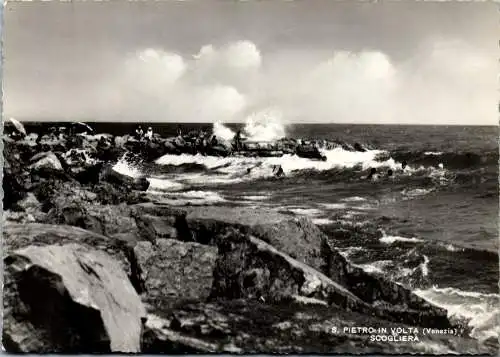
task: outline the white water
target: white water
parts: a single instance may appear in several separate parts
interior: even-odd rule
[[[171,165],[176,166],[187,163],[194,163],[203,165],[208,169],[213,170],[213,174],[208,173],[192,175],[187,174],[183,174],[182,179],[192,183],[203,184],[245,181],[249,181],[261,178],[274,177],[273,168],[280,164],[286,176],[293,175],[295,171],[304,170],[310,170],[323,171],[338,168],[352,168],[358,165],[362,171],[374,167],[389,166],[395,169],[398,165],[392,158],[383,162],[374,161],[376,157],[381,151],[374,150],[365,152],[351,152],[339,148],[322,152],[327,156],[327,161],[316,161],[291,155],[285,155],[281,157],[272,157],[268,158],[228,157],[224,158],[220,157],[182,154],[183,155],[164,155],[155,162],[161,165]],[[246,172],[249,168],[250,172]]]
[[[312,221],[314,224],[319,225],[329,225],[335,223],[335,222],[330,219],[326,218],[313,218]]]
[[[219,203],[227,201],[219,193],[211,191],[190,191],[170,193],[155,191],[153,190],[149,192],[152,193],[163,203],[169,204],[175,206],[196,205],[212,205],[216,203]]]
[[[250,201],[261,201],[268,200],[270,197],[270,195],[250,195],[246,196],[242,196],[242,199]]]
[[[487,339],[491,337],[498,338],[500,335],[500,295],[496,294],[487,294],[476,292],[463,291],[459,289],[451,288],[442,288],[434,287],[429,289],[413,291],[419,296],[438,306],[447,310],[450,317],[464,318],[470,320],[469,325],[472,329],[471,336],[483,340]]]
[[[309,217],[313,217],[317,216],[322,215],[323,212],[317,209],[312,208],[308,208],[298,207],[297,208],[289,207],[288,210],[296,214],[296,215],[300,215]]]
[[[367,200],[366,198],[357,196],[352,196],[354,197],[350,197],[341,199],[341,201],[346,202],[362,202]]]
[[[274,141],[283,138],[286,134],[285,125],[283,122],[282,113],[276,109],[268,108],[251,114],[246,118],[244,127],[242,131],[243,137],[250,141]],[[213,127],[213,132],[216,136],[228,141],[233,140],[236,133],[229,128],[220,123],[215,123]]]
[[[113,167],[112,169],[118,173],[134,178],[138,178],[144,176],[140,170],[140,169],[136,167],[125,159],[125,157],[122,157]]]
[[[409,238],[398,236],[382,236],[379,241],[382,243],[387,244],[392,244],[396,242],[407,242],[416,243],[421,242],[424,240],[416,238],[415,237]]]
[[[385,268],[390,265],[393,264],[393,260],[379,260],[381,261],[376,261],[368,263],[362,264],[353,264],[353,265],[362,269],[366,272],[368,273],[383,274],[385,273]]]

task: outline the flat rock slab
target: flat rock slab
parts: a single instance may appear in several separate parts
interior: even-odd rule
[[[197,240],[206,241],[206,231],[211,222],[217,222],[239,227],[248,232],[267,242],[279,250],[319,270],[322,264],[321,253],[322,240],[327,238],[323,232],[307,218],[298,218],[283,214],[267,209],[261,210],[245,207],[225,207],[221,206],[208,208],[199,207],[185,208],[187,214],[186,219],[190,228],[200,236]]]
[[[187,219],[203,219],[222,220],[227,223],[238,224],[246,226],[253,226],[271,224],[275,224],[285,220],[291,220],[293,217],[285,215],[275,211],[267,209],[262,211],[247,207],[231,207],[218,206],[208,208],[204,207],[185,207],[184,209],[187,213]]]
[[[4,344],[9,352],[53,352],[72,353],[139,352],[143,319],[146,315],[144,306],[118,262],[105,253],[76,244],[71,243],[63,245],[29,246],[12,252],[4,260],[6,270],[4,297]]]
[[[165,309],[190,301],[205,301],[210,295],[213,283],[213,274],[217,257],[217,248],[196,243],[188,243],[170,239],[158,239],[156,246],[148,241],[138,242],[134,249],[138,265],[141,271],[141,278],[145,285],[145,300],[156,308]]]

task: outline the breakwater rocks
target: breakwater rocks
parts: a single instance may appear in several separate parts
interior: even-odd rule
[[[496,353],[463,334],[443,335],[416,334],[418,341],[401,340],[390,342],[375,339],[369,334],[353,334],[343,328],[353,326],[455,329],[443,310],[414,295],[410,290],[382,278],[374,277],[352,265],[340,255],[324,233],[309,220],[268,211],[234,207],[194,207],[176,208],[150,202],[142,192],[144,184],[109,172],[104,161],[74,165],[56,151],[32,160],[41,164],[33,166],[30,160],[36,154],[19,148],[21,144],[9,142],[4,153],[9,164],[3,185],[17,186],[16,194],[4,197],[3,256],[5,275],[3,344],[8,352],[103,353],[107,352],[178,353],[194,352],[265,353],[280,352],[301,353]],[[93,180],[77,180],[82,170],[100,164],[101,168],[88,174]]]

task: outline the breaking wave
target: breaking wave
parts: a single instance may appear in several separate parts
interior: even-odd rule
[[[365,171],[371,168],[391,168],[396,171],[400,165],[392,159],[384,161],[379,161],[375,159],[381,151],[375,150],[363,152],[354,152],[345,150],[341,148],[322,151],[328,160],[324,161],[316,161],[288,154],[280,157],[220,157],[182,154],[178,155],[165,155],[156,160],[156,164],[168,167],[168,170],[175,171],[181,170],[185,173],[187,167],[194,171],[201,171],[204,166],[207,175],[217,175],[217,181],[222,182],[246,181],[272,177],[276,166],[281,166],[286,176],[296,176],[302,173],[307,174],[327,172],[331,170],[338,170],[353,169],[357,171]],[[203,183],[210,182],[208,178]]]
[[[409,238],[397,236],[382,236],[379,241],[382,243],[387,244],[392,244],[396,242],[403,242],[418,243],[423,241],[422,239],[414,238],[416,237]]]
[[[261,141],[259,142],[273,141],[284,138],[286,134],[285,125],[283,122],[282,115],[278,110],[272,109],[268,109],[256,112],[255,112],[248,116],[245,121],[245,125],[242,131],[243,137],[250,141]],[[213,126],[213,134],[227,141],[229,141],[233,139],[236,133],[222,123],[215,123]]]
[[[419,289],[414,291],[417,295],[442,308],[447,309],[449,317],[451,317],[468,320],[469,327],[471,328],[471,336],[480,340],[485,340],[489,338],[493,338],[497,339],[500,335],[500,295],[466,291],[450,287],[444,288],[433,287],[425,290]]]
[[[216,192],[210,191],[189,191],[170,193],[161,191],[147,190],[151,193],[156,194],[162,204],[169,204],[175,206],[184,206],[188,205],[195,206],[208,205],[212,205],[218,203],[226,202],[226,199]]]
[[[140,167],[139,167],[128,159],[127,155],[125,155],[111,168],[115,171],[120,174],[134,178],[136,178],[144,176],[142,171]]]

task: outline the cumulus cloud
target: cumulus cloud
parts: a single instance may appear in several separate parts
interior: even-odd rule
[[[196,54],[183,56],[167,49],[156,48],[139,51],[126,60],[118,72],[117,79],[102,86],[100,108],[107,107],[102,103],[113,103],[108,108],[114,108],[115,112],[106,115],[126,114],[137,119],[160,121],[234,122],[247,120],[257,113],[270,113],[269,108],[277,108],[279,121],[287,122],[436,123],[474,124],[475,120],[483,122],[496,118],[495,78],[487,77],[489,73],[495,73],[495,61],[466,43],[437,39],[418,48],[412,58],[396,61],[380,51],[370,50],[355,52],[336,50],[305,56],[303,51],[290,51],[283,55],[279,51],[263,56],[255,44],[249,41],[241,41],[218,47],[204,44]]]

